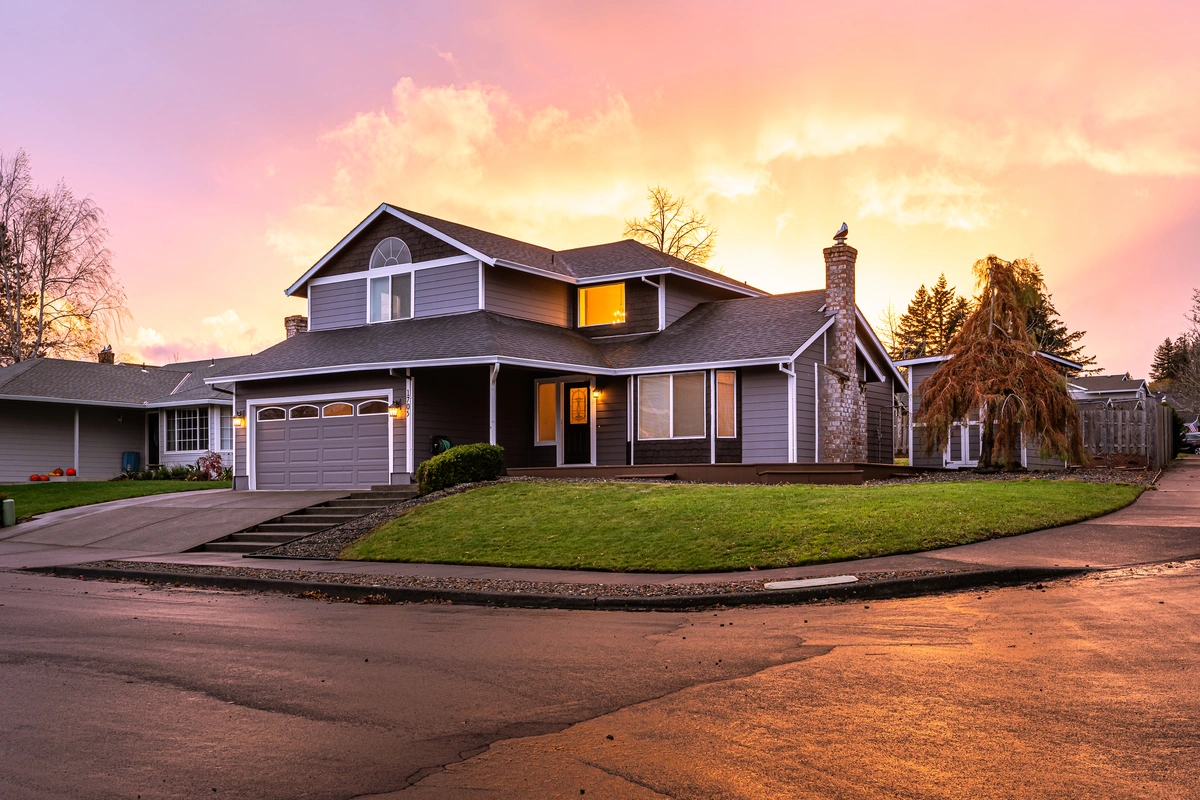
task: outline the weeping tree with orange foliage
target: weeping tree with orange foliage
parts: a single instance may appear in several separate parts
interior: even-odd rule
[[[1022,440],[1040,443],[1042,455],[1080,463],[1083,459],[1078,412],[1068,393],[1066,381],[1049,360],[1037,355],[1035,342],[1027,328],[1028,310],[1036,303],[1045,287],[1039,270],[1032,260],[1020,259],[1010,262],[991,255],[973,264],[979,294],[975,307],[946,350],[947,359],[932,376],[922,382],[920,408],[916,421],[925,425],[927,455],[945,450],[952,425],[978,409],[982,414],[981,468],[990,469],[995,463],[1010,468],[1019,467]]]

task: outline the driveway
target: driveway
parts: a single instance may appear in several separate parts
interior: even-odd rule
[[[46,566],[96,560],[169,555],[183,552],[199,545],[313,504],[348,495],[345,491],[236,492],[227,489],[187,492],[121,500],[47,513],[31,521],[0,530],[0,568]]]

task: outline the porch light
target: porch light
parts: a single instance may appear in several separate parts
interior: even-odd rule
[[[593,389],[592,394],[593,399],[599,400],[601,396],[601,391],[598,389]]]
[[[233,415],[231,419],[232,425],[236,428],[245,428],[247,419],[245,413],[239,413]]]
[[[388,415],[393,418],[404,419],[406,416],[406,406],[402,403],[393,403],[388,406]]]

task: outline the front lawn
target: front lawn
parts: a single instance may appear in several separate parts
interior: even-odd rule
[[[6,494],[15,501],[16,513],[19,518],[69,508],[116,500],[167,493],[228,488],[232,485],[227,481],[152,481],[111,481],[51,482],[5,485],[0,485],[0,494]]]
[[[341,559],[661,572],[699,572],[802,565],[920,551],[1022,533],[1090,518],[1127,506],[1141,493],[1142,487],[1061,480],[956,482],[867,487],[516,482],[477,489],[421,506],[347,547]]]

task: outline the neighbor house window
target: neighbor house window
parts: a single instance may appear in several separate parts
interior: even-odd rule
[[[555,444],[557,440],[557,384],[553,381],[537,383],[536,400],[536,445]]]
[[[721,438],[736,438],[736,373],[732,371],[717,371],[716,378],[717,436]]]
[[[705,417],[706,413],[704,373],[686,373],[673,375],[641,376],[638,383],[638,439],[704,438],[705,434]]]
[[[207,450],[209,446],[209,428],[208,409],[188,408],[190,409],[171,409],[167,411],[167,452],[183,452]]]
[[[618,324],[626,322],[625,291],[624,282],[600,286],[581,288],[578,291],[579,321],[580,327],[589,326]]]
[[[220,411],[220,449],[224,451],[229,451],[233,449],[233,437],[232,408],[227,408],[223,407]]]
[[[369,284],[369,322],[380,322],[412,318],[412,272],[371,278]]]

